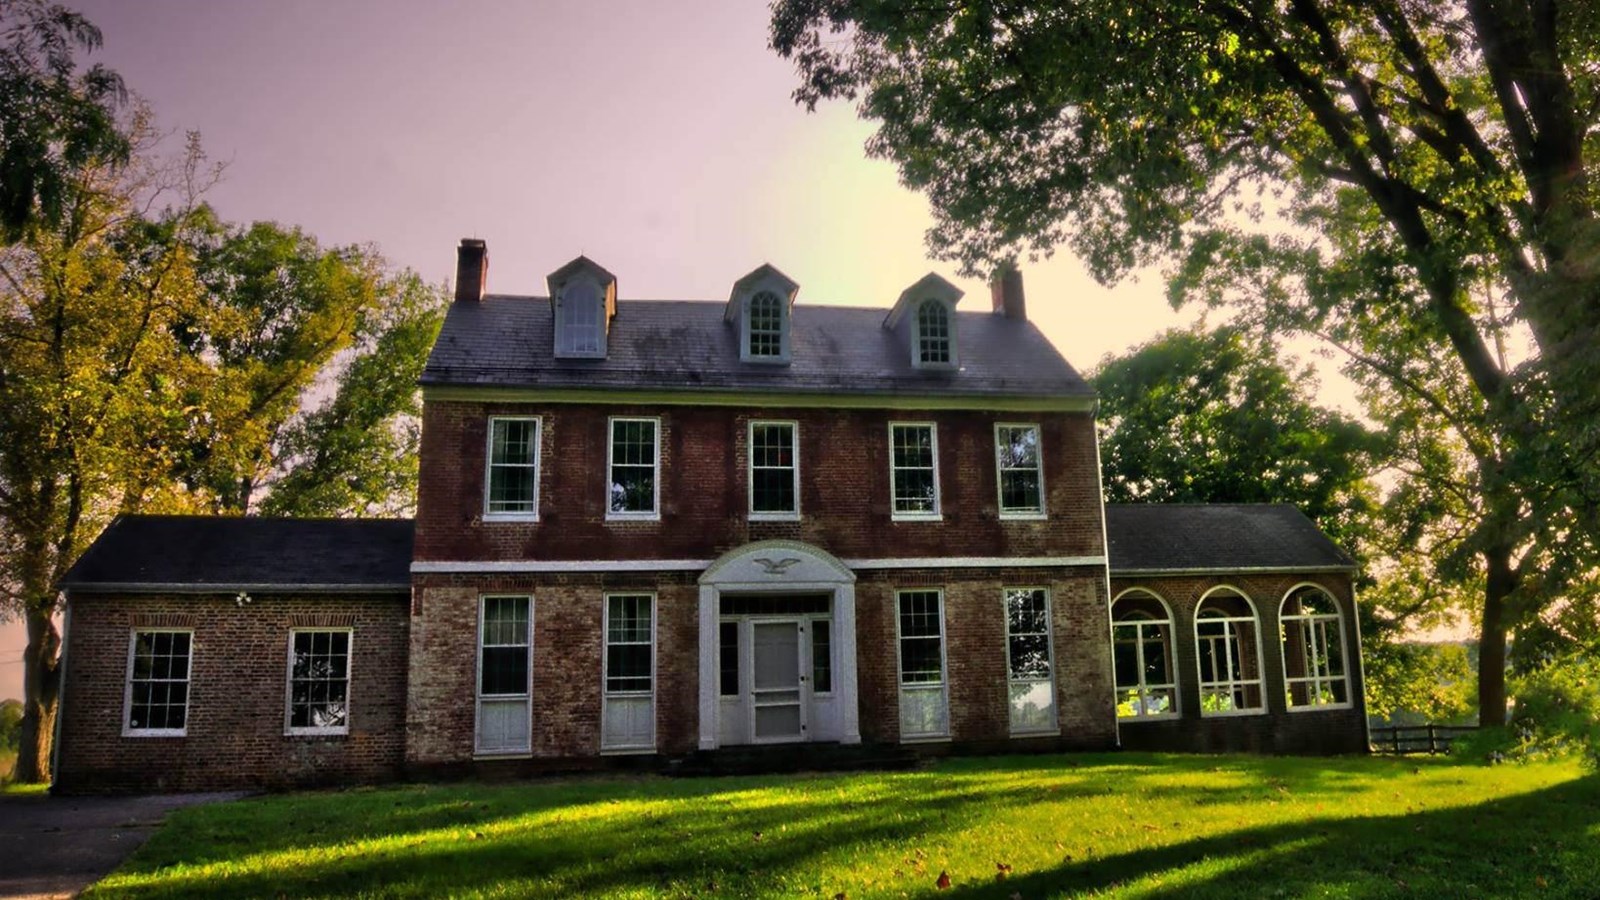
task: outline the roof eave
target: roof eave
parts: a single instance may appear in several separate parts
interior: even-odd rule
[[[371,584],[310,583],[306,584],[262,583],[160,583],[70,582],[63,581],[58,588],[69,593],[86,593],[193,594],[197,595],[247,592],[264,593],[385,594],[408,593],[411,588],[410,582]]]

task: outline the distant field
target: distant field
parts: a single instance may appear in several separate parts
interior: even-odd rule
[[[179,811],[125,866],[88,894],[94,897],[722,897],[1099,897],[1594,897],[1600,865],[1600,780],[1565,762],[1487,767],[1439,760],[1254,758],[1121,754],[948,760],[916,772],[727,778],[591,778],[503,785],[457,784],[282,795]]]

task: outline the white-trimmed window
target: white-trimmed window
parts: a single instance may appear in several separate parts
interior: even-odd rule
[[[1056,714],[1049,594],[1044,588],[1007,588],[1004,592],[1007,633],[1007,648],[1010,724],[1011,734],[1052,733],[1059,730]]]
[[[490,417],[489,422],[485,507],[486,517],[536,520],[538,513],[539,450],[541,423],[537,417]]]
[[[646,593],[606,594],[605,601],[605,664],[603,709],[602,748],[609,750],[652,750],[655,742],[654,717],[654,595]]]
[[[1113,649],[1117,710],[1118,718],[1158,718],[1175,716],[1178,712],[1178,695],[1173,658],[1173,624],[1170,612],[1162,600],[1147,591],[1133,589],[1120,596],[1113,605]]]
[[[892,517],[898,519],[936,519],[940,517],[939,484],[937,465],[937,429],[933,423],[891,423],[889,427],[892,506]]]
[[[659,503],[659,420],[651,418],[612,418],[609,423],[610,435],[608,454],[608,519],[654,519],[658,517]]]
[[[306,629],[291,629],[289,640],[286,734],[346,734],[349,728],[349,694],[352,630],[348,628],[336,629]]]
[[[1045,514],[1039,426],[1035,424],[1002,424],[995,426],[998,492],[1000,516],[1007,518],[1040,518]]]
[[[130,636],[123,734],[127,736],[182,736],[186,734],[193,638],[192,631],[185,629],[135,629]]]
[[[1342,619],[1337,601],[1322,588],[1310,584],[1297,586],[1287,594],[1280,608],[1281,649],[1283,656],[1288,708],[1345,707],[1351,703]]]
[[[798,423],[753,421],[749,426],[748,452],[750,517],[756,519],[795,520],[799,518],[799,469],[797,455]]]
[[[811,690],[815,695],[828,695],[833,692],[833,670],[831,654],[831,618],[814,618],[810,620],[810,641],[812,656],[812,677]]]
[[[743,360],[750,361],[783,362],[788,359],[788,339],[789,333],[788,312],[783,298],[772,290],[762,290],[751,296],[747,302],[744,319],[744,333]]]
[[[955,353],[951,311],[947,305],[939,300],[930,298],[922,301],[917,308],[914,363],[918,368],[949,368],[955,365]]]
[[[555,308],[556,356],[561,357],[596,358],[605,356],[605,309],[606,303],[603,291],[595,282],[586,277],[578,277],[569,282],[561,289]]]
[[[1202,716],[1250,713],[1264,711],[1263,681],[1260,660],[1259,625],[1253,604],[1241,594],[1228,588],[1213,590],[1203,599],[1196,612],[1196,634]]]
[[[528,753],[531,748],[531,680],[532,598],[528,596],[483,596],[480,600],[476,733],[476,752],[484,755]]]
[[[901,740],[944,738],[949,736],[949,720],[945,657],[942,592],[934,589],[897,591],[897,624],[900,691],[898,696]]]

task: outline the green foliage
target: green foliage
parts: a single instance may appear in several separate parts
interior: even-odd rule
[[[953,895],[965,897],[1197,897],[1592,896],[1596,823],[1600,823],[1600,781],[1563,762],[1487,768],[1438,760],[1274,758],[1121,753],[944,760],[916,772],[713,778],[612,777],[502,785],[426,785],[272,796],[182,810],[88,897],[439,897],[930,897],[944,872]]]
[[[1100,395],[1101,447],[1105,495],[1108,502],[1294,503],[1347,550],[1358,552],[1376,508],[1376,491],[1368,479],[1380,441],[1359,423],[1315,405],[1310,371],[1291,371],[1269,343],[1227,328],[1213,331],[1170,331],[1122,357],[1105,360],[1089,379]]]
[[[1600,769],[1600,656],[1586,652],[1572,652],[1549,660],[1511,682],[1516,704],[1509,729],[1516,737],[1518,754],[1577,754],[1591,770]]]
[[[13,699],[0,700],[0,753],[15,753],[20,744],[20,725],[24,711],[20,701]],[[0,767],[0,773],[4,773],[6,767]]]
[[[128,137],[116,121],[116,110],[127,98],[120,76],[98,64],[79,73],[73,51],[93,51],[101,45],[101,32],[80,14],[44,0],[3,0],[0,4],[0,154],[0,243],[16,242],[31,227],[53,228],[60,223],[73,199],[73,182],[82,168],[95,161],[126,162],[130,149]]]
[[[1465,723],[1475,717],[1476,683],[1473,664],[1465,645],[1448,643],[1396,642],[1370,644],[1364,649],[1363,664],[1368,715],[1389,723],[1401,725]]]

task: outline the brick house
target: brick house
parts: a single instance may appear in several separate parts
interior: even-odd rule
[[[915,282],[887,309],[797,304],[798,285],[767,265],[734,282],[727,302],[619,299],[616,277],[582,256],[549,275],[546,297],[488,295],[484,242],[462,241],[455,298],[424,374],[421,468],[416,521],[227,519],[129,516],[116,519],[67,577],[66,685],[59,725],[57,787],[70,791],[374,781],[421,773],[647,765],[785,752],[803,762],[856,745],[927,753],[1136,748],[1356,753],[1367,746],[1350,561],[1298,511],[1286,506],[1103,506],[1092,390],[1027,319],[1019,275],[997,279],[990,311],[957,310],[962,292],[934,274]]]

